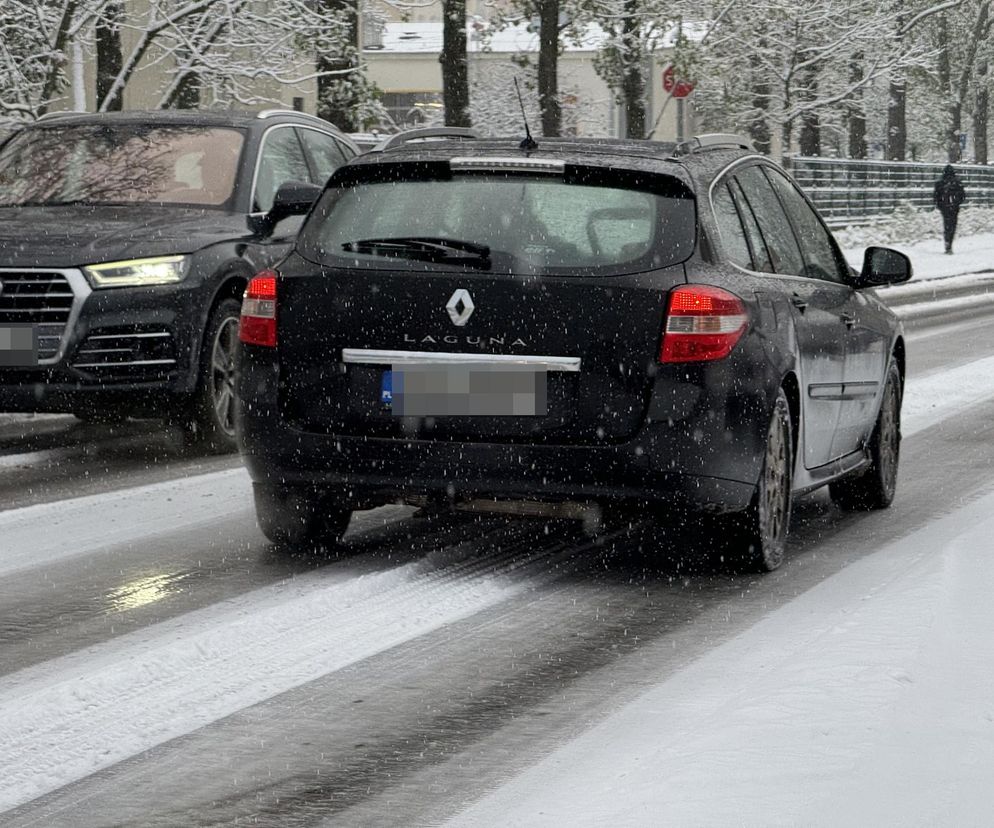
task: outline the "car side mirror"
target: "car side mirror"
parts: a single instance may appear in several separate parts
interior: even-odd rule
[[[262,215],[249,215],[248,220],[249,229],[255,234],[262,237],[270,236],[278,223],[284,219],[296,215],[305,215],[322,192],[322,187],[307,182],[291,181],[283,183],[276,192],[272,206],[268,212]]]
[[[865,252],[862,270],[856,280],[856,288],[869,288],[901,283],[911,279],[913,271],[911,262],[908,256],[890,248],[880,247],[868,247]]]

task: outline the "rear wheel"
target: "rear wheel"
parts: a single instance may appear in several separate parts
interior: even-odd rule
[[[234,418],[234,364],[238,335],[240,304],[235,298],[223,299],[214,309],[208,321],[203,343],[197,389],[183,426],[186,441],[189,445],[219,454],[236,450]]]
[[[882,509],[890,506],[895,494],[900,452],[900,413],[902,393],[901,377],[896,365],[892,363],[889,368],[880,408],[869,447],[870,465],[858,476],[845,478],[829,485],[830,497],[841,509],[849,511]]]
[[[733,562],[746,571],[765,572],[775,570],[783,563],[791,509],[791,493],[793,454],[792,430],[788,402],[782,388],[778,394],[767,432],[766,447],[757,490],[750,507],[736,519],[737,529],[733,536]]]
[[[292,546],[335,545],[340,541],[346,530],[351,517],[351,510],[335,500],[334,496],[304,487],[279,487],[256,483],[253,487],[257,521],[264,535],[272,542]]]

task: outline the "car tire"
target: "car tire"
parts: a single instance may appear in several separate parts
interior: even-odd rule
[[[282,487],[256,483],[253,487],[255,507],[258,525],[267,539],[276,544],[290,547],[311,546],[334,546],[342,539],[351,518],[352,510],[335,502],[334,497],[303,487]]]
[[[211,312],[203,338],[196,389],[192,403],[182,423],[185,441],[188,446],[212,453],[228,453],[236,450],[234,418],[234,373],[240,311],[240,304],[236,298],[227,298],[218,303]]]
[[[767,431],[766,446],[757,489],[749,508],[737,516],[735,530],[732,535],[732,562],[738,570],[753,572],[768,572],[777,569],[784,561],[791,509],[791,492],[793,461],[793,439],[789,405],[784,391],[780,388]]]
[[[900,455],[900,414],[903,388],[900,373],[893,361],[889,367],[880,407],[869,446],[870,465],[856,476],[844,478],[829,485],[830,497],[838,507],[846,511],[870,511],[889,507],[894,499]]]

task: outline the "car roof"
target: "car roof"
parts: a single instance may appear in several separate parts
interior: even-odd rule
[[[448,139],[431,139],[412,141],[388,148],[368,152],[349,163],[356,165],[401,162],[421,162],[442,161],[455,157],[547,158],[588,165],[668,174],[685,180],[691,179],[700,183],[705,182],[734,161],[755,154],[748,150],[736,147],[711,147],[679,153],[680,145],[674,142],[610,138],[538,138],[536,148],[529,150],[522,149],[520,137],[511,138],[463,139],[455,137]]]
[[[95,113],[66,112],[50,113],[25,127],[29,129],[74,125],[126,124],[157,125],[176,125],[227,128],[263,129],[276,124],[289,124],[315,127],[333,134],[339,140],[351,147],[354,153],[358,154],[362,151],[349,136],[334,125],[316,116],[292,110],[278,110],[274,109],[257,112],[234,110],[227,111],[213,110],[135,110]]]
[[[290,110],[267,110],[260,112],[233,110],[228,111],[212,110],[125,110],[127,111],[93,113],[65,112],[49,113],[28,127],[74,124],[173,124],[226,127],[263,127],[270,124],[291,122],[297,124],[318,126],[340,135],[345,135],[334,125],[315,116]]]

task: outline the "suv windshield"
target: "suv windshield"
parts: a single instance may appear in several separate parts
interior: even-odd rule
[[[297,251],[310,260],[325,264],[424,270],[426,260],[433,266],[528,274],[572,275],[579,273],[631,272],[661,267],[685,260],[694,248],[695,202],[676,180],[660,176],[645,176],[647,188],[610,185],[610,177],[598,170],[596,183],[574,183],[561,176],[533,176],[489,174],[455,175],[451,179],[370,181],[329,189],[302,232]]]
[[[236,129],[189,126],[155,126],[125,124],[28,128],[8,142],[0,152],[0,206],[76,204],[80,203],[101,205],[147,203],[222,206],[231,198],[244,135]]]

